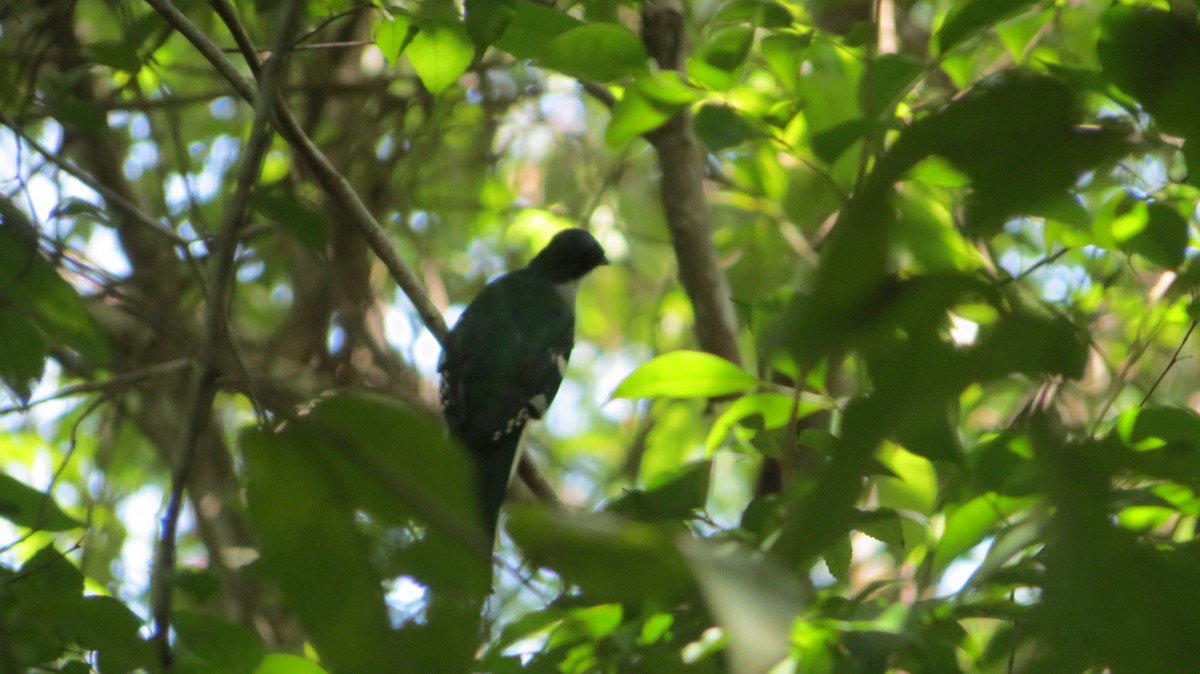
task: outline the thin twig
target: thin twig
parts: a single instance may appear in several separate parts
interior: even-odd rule
[[[191,362],[187,359],[182,358],[156,364],[151,366],[114,376],[108,380],[85,382],[64,387],[45,397],[20,405],[16,405],[0,408],[0,416],[18,412],[24,413],[33,407],[60,399],[97,392],[107,393],[150,378],[170,374],[187,367]]]
[[[1169,362],[1157,378],[1137,407],[1141,408],[1146,404],[1172,367],[1181,360],[1180,354],[1195,329],[1200,321],[1193,320],[1190,324],[1188,329],[1180,343],[1174,352]]]
[[[276,99],[275,106],[275,122],[281,134],[303,159],[329,197],[345,211],[351,224],[358,228],[372,250],[382,261],[394,280],[409,299],[427,327],[439,343],[443,342],[448,331],[443,317],[429,298],[420,279],[407,265],[380,225],[347,181],[334,167],[303,130],[281,97]],[[237,94],[248,101],[254,99],[255,87],[243,77],[215,43],[168,0],[146,0],[155,10],[184,36],[234,89]]]
[[[166,238],[173,244],[187,250],[188,241],[169,229],[163,226],[123,197],[101,183],[89,174],[63,158],[59,154],[43,146],[30,136],[2,111],[0,111],[0,123],[7,127],[24,142],[62,170],[76,178],[103,197],[107,203],[126,214],[139,224]]]
[[[236,253],[247,218],[251,197],[271,139],[269,120],[279,84],[282,80],[289,45],[300,24],[302,0],[291,0],[280,14],[275,33],[276,55],[260,70],[256,62],[252,67],[262,75],[254,99],[255,113],[245,151],[240,161],[235,192],[226,213],[226,220],[213,252],[214,264],[206,314],[204,351],[193,380],[191,412],[184,431],[180,454],[172,474],[171,488],[162,522],[162,535],[156,551],[152,586],[153,638],[163,668],[169,672],[173,663],[169,637],[177,538],[178,521],[182,512],[186,487],[191,475],[200,441],[212,423],[212,408],[217,391],[220,372],[220,350],[229,343],[228,313],[233,294]],[[213,0],[216,7],[225,0]]]

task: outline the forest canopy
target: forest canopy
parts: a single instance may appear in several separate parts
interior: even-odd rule
[[[394,0],[11,0],[0,6],[0,453],[0,672],[290,674],[420,672],[1047,673],[1200,671],[1200,401],[1194,340],[1200,282],[1200,11],[1192,0],[1129,2],[1102,0]],[[447,328],[488,281],[527,262],[558,230],[589,229],[610,260],[581,285],[571,366],[549,415],[534,426],[493,554],[482,546],[469,459],[444,432],[435,371]]]

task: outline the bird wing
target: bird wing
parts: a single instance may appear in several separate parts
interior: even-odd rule
[[[527,421],[542,417],[557,392],[573,345],[574,317],[572,310],[545,279],[522,269],[502,277],[485,287],[462,315],[448,338],[440,368],[443,383],[442,394],[445,416],[450,427],[462,442],[475,451],[507,435],[519,435]]]

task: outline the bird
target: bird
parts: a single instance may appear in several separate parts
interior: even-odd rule
[[[450,435],[466,448],[473,462],[483,530],[487,537],[489,550],[493,547],[500,511],[518,462],[522,438],[528,423],[543,417],[560,387],[574,343],[576,294],[582,279],[599,266],[609,264],[602,245],[587,231],[578,227],[559,231],[525,266],[500,276],[484,287],[465,309],[446,338],[438,369],[441,376],[440,397]]]

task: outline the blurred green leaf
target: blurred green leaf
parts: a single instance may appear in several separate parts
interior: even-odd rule
[[[409,60],[425,87],[433,94],[439,94],[457,81],[474,59],[475,47],[467,33],[466,26],[456,21],[425,20],[418,23],[419,30],[409,43],[406,52]]]
[[[277,223],[308,249],[320,255],[325,253],[329,238],[329,228],[325,219],[314,206],[289,191],[278,189],[256,192],[252,199],[252,206],[256,211]]]
[[[26,485],[6,473],[0,473],[0,516],[19,526],[42,531],[64,531],[84,526],[83,524],[66,514],[57,504],[51,496]]]
[[[17,311],[0,308],[0,343],[5,346],[0,351],[0,378],[10,389],[21,403],[28,403],[33,386],[41,379],[47,354],[45,339],[34,322]]]
[[[546,43],[559,34],[584,25],[581,21],[564,12],[539,2],[528,0],[515,0],[513,16],[509,22],[505,31],[495,43],[496,46],[518,58],[527,59],[537,58]]]
[[[707,604],[728,638],[727,652],[730,672],[741,674],[770,671],[791,652],[790,627],[803,605],[804,593],[795,578],[771,560],[731,544],[717,545],[694,539],[681,541],[680,547],[695,575]]]
[[[89,596],[82,599],[73,622],[79,645],[88,650],[97,651],[97,669],[103,674],[119,674],[153,668],[157,664],[155,651],[149,642],[142,639],[139,633],[143,622],[130,608],[116,598],[104,596]]]
[[[1177,269],[1185,261],[1185,249],[1188,243],[1188,222],[1174,207],[1160,203],[1151,203],[1146,208],[1146,220],[1144,228],[1132,237],[1120,242],[1120,248],[1127,252],[1138,254],[1153,263],[1168,269]]]
[[[704,352],[688,351],[677,351],[659,356],[640,366],[620,383],[612,394],[611,398],[697,398],[716,397],[750,390],[758,385],[758,379],[725,359]]]
[[[111,355],[105,336],[73,287],[59,275],[30,242],[25,241],[9,225],[0,227],[0,301],[24,312],[40,327],[52,343],[59,342],[76,351],[90,363],[99,366],[107,364]],[[27,360],[26,367],[20,368],[24,373],[31,369]]]
[[[262,568],[276,581],[323,661],[336,671],[351,671],[365,674],[391,672],[401,653],[390,652],[390,627],[380,578],[370,562],[368,541],[355,529],[354,503],[331,479],[322,458],[337,450],[325,446],[322,437],[294,430],[276,434],[260,431],[244,431],[241,442],[246,463],[249,515],[262,544]]]
[[[568,582],[579,586],[588,598],[594,601],[639,602],[650,600],[668,601],[677,600],[692,586],[691,574],[669,538],[657,528],[648,524],[627,522],[607,514],[595,514],[573,517],[532,507],[520,507],[511,509],[506,528],[518,546],[534,562],[552,569]]]
[[[267,652],[260,639],[246,628],[205,614],[189,611],[177,611],[172,618],[172,623],[181,644],[205,663],[206,671],[224,674],[252,674],[258,669]]]
[[[660,484],[644,490],[633,489],[625,490],[605,507],[605,511],[639,521],[652,522],[663,520],[690,520],[696,512],[705,510],[713,464],[709,461],[697,461],[684,466],[677,475]]]
[[[607,82],[648,73],[646,52],[639,37],[623,26],[617,24],[595,23],[569,29],[549,39],[539,51],[538,60],[543,66],[580,79],[602,82]]]
[[[987,28],[1036,4],[1035,0],[968,0],[955,4],[938,30],[935,37],[938,51],[943,54],[949,51],[976,32]]]
[[[515,0],[465,0],[464,4],[465,14],[465,22],[468,34],[477,46],[482,49],[491,45],[504,33],[516,15]]]
[[[653,130],[698,99],[700,94],[685,84],[678,73],[670,71],[662,71],[639,77],[626,87],[623,94],[614,107],[605,134],[605,142],[610,147],[618,147],[643,133]]]
[[[811,135],[809,141],[815,154],[823,161],[829,164],[834,162],[855,143],[871,132],[880,129],[879,124],[873,120],[862,118],[848,121],[831,128],[816,132]]]
[[[400,56],[405,50],[418,32],[417,26],[409,16],[403,13],[395,12],[383,16],[376,27],[374,38],[376,44],[390,63],[396,65]]]
[[[717,152],[738,145],[751,138],[761,135],[737,110],[725,105],[704,105],[699,108],[694,119],[694,127],[698,136],[709,152]]]
[[[326,671],[316,664],[295,655],[274,653],[266,655],[253,674],[326,674]]]

